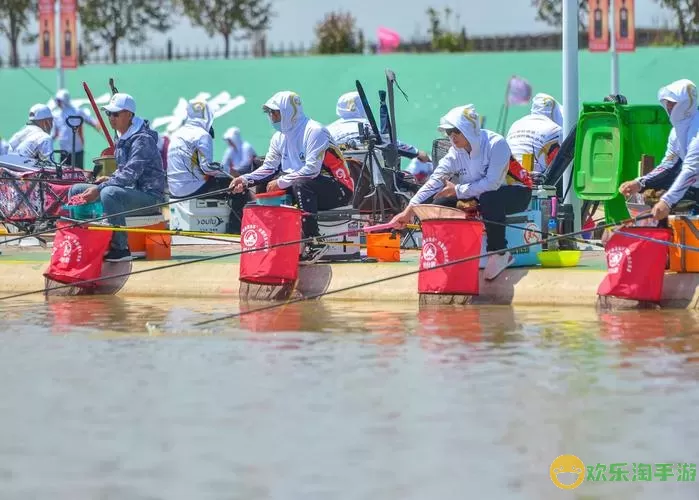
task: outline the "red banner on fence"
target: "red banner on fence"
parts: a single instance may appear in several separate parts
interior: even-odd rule
[[[589,50],[592,52],[603,52],[609,50],[609,5],[608,0],[590,0],[589,5],[588,40]]]
[[[61,67],[70,69],[76,68],[78,64],[77,22],[77,0],[60,0],[61,4],[60,19],[61,49]]]
[[[54,68],[56,65],[56,55],[54,43],[55,37],[55,25],[54,0],[39,0],[38,4],[39,18],[39,68]]]
[[[635,5],[634,0],[614,0],[615,45],[618,52],[630,52],[635,51]]]

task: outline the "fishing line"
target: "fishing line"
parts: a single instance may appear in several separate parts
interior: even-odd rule
[[[30,78],[45,90],[46,90],[53,99],[55,93],[33,75],[23,66],[21,66],[21,68]]]
[[[429,269],[419,269],[403,273],[388,277],[357,284],[335,290],[318,293],[284,302],[262,307],[247,311],[240,312],[196,323],[193,326],[197,327],[220,321],[237,318],[241,316],[287,306],[296,303],[338,293],[352,290],[366,286],[374,285],[401,278],[412,276],[421,272],[434,270],[487,257],[501,253],[504,250],[496,250],[490,252],[453,261],[437,265]],[[611,227],[648,218],[652,214],[648,214],[617,223],[609,223],[603,227]],[[551,238],[553,240],[563,239],[572,236],[583,234],[588,230],[583,230],[562,235]],[[508,251],[526,249],[539,243],[537,242],[518,246],[506,249]]]
[[[227,188],[198,195],[194,195],[187,197],[179,198],[165,202],[160,203],[149,206],[134,209],[90,219],[81,220],[80,223],[74,223],[64,228],[66,229],[72,228],[80,225],[105,220],[109,218],[114,217],[141,212],[157,208],[160,208],[184,201],[186,201],[208,197],[214,195],[228,193],[230,189]],[[45,230],[25,235],[0,242],[0,244],[6,244],[12,242],[21,240],[26,238],[39,236],[55,232],[54,228]]]
[[[267,250],[284,246],[295,245],[324,239],[332,236],[316,236],[288,242],[284,242],[273,245],[263,247],[237,251],[180,262],[152,268],[106,276],[60,285],[53,287],[36,290],[3,297],[0,297],[0,301],[9,299],[22,297],[39,293],[46,293],[50,291],[57,290],[106,281],[116,278],[126,277],[151,271],[155,271],[177,267],[188,264],[198,263],[260,251]],[[342,233],[333,236],[341,236],[355,233],[359,230],[354,230]]]

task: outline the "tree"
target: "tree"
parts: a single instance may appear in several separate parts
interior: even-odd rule
[[[441,51],[455,52],[468,50],[469,46],[465,27],[461,27],[458,31],[450,29],[450,22],[453,11],[448,7],[444,8],[444,19],[435,8],[429,7],[426,12],[429,18],[429,27],[428,31],[432,39],[432,47],[434,50]],[[459,17],[457,13],[456,18],[456,24],[459,25]]]
[[[360,51],[358,36],[356,32],[356,20],[350,13],[332,12],[325,15],[325,19],[317,24],[315,30],[318,42],[317,51],[322,54],[351,53],[356,53]]]
[[[225,57],[229,58],[231,37],[236,41],[251,39],[253,34],[262,32],[267,29],[272,15],[271,4],[263,0],[176,0],[178,5],[182,7],[185,15],[189,18],[193,25],[201,27],[211,36],[219,34],[224,38],[225,46]]]
[[[544,22],[551,26],[562,28],[562,0],[531,0],[531,5],[537,8],[537,12],[536,19]],[[578,19],[580,30],[586,31],[588,12],[588,0],[579,0]]]
[[[693,40],[699,30],[699,0],[654,0],[666,9],[672,11],[675,17],[678,41],[681,46]]]
[[[0,32],[7,37],[10,47],[10,66],[14,67],[18,67],[20,63],[18,50],[20,40],[24,43],[31,43],[36,39],[36,35],[31,34],[27,32],[29,23],[35,18],[37,11],[37,5],[36,0],[0,0]]]
[[[92,48],[98,48],[104,45],[108,45],[112,63],[117,64],[117,50],[119,42],[124,40],[134,45],[143,44],[147,39],[147,34],[149,30],[164,32],[171,28],[171,5],[169,0],[80,0],[79,7],[80,18],[84,32]]]

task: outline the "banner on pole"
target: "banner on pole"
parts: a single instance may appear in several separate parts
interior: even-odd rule
[[[635,4],[634,0],[614,0],[615,45],[618,52],[631,52],[635,51]]]
[[[61,67],[70,69],[77,68],[78,64],[77,23],[77,0],[59,0],[61,3],[60,22],[61,46]]]
[[[604,52],[609,50],[610,41],[609,38],[609,4],[608,0],[590,0],[589,5],[588,40],[588,47],[591,52]]]
[[[55,39],[55,23],[54,0],[39,0],[38,5],[39,21],[39,68],[55,68],[56,64]]]

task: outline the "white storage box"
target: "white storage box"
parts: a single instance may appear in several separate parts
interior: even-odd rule
[[[231,209],[225,200],[213,199],[193,199],[170,205],[170,229],[175,230],[220,233],[225,233],[230,216]]]
[[[327,243],[330,243],[328,252],[324,255],[322,260],[337,261],[360,260],[360,236],[359,229],[361,228],[359,210],[347,206],[331,210],[318,212],[318,223],[321,236],[331,236],[321,240]],[[344,243],[345,245],[337,244],[335,243]]]

